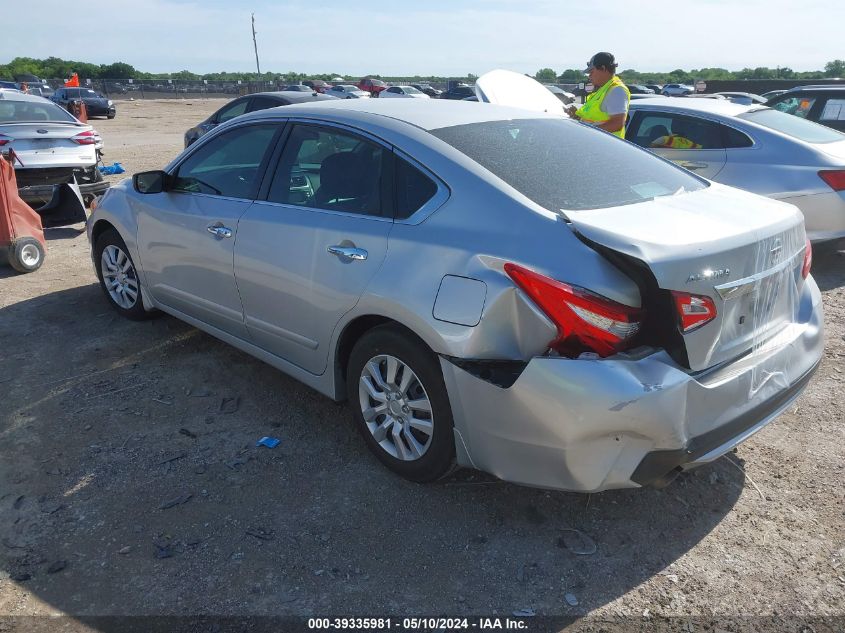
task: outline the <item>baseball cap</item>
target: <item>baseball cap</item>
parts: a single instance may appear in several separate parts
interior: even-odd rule
[[[599,67],[605,67],[611,70],[615,69],[616,65],[614,56],[608,52],[598,52],[589,61],[587,67],[583,72],[588,74],[591,69]]]

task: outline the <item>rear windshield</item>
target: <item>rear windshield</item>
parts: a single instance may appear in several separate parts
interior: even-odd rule
[[[431,130],[432,134],[458,149],[534,202],[550,210],[582,210],[629,204],[686,191],[698,190],[708,186],[706,182],[631,144],[623,142],[611,135],[565,119],[527,119],[476,123]]]
[[[843,135],[835,130],[807,120],[801,117],[771,109],[766,108],[751,111],[738,115],[738,117],[809,143],[829,143],[843,140]]]
[[[32,122],[41,121],[64,122],[76,122],[75,118],[62,108],[50,102],[45,102],[0,100],[0,123],[7,122]]]

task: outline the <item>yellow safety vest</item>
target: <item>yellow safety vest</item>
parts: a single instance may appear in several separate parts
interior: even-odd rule
[[[691,140],[681,136],[675,135],[669,135],[656,138],[650,145],[650,147],[655,148],[690,149],[700,149],[701,145]]]
[[[630,92],[620,78],[614,75],[609,81],[600,88],[587,96],[584,105],[575,112],[581,120],[590,124],[602,123],[610,119],[611,116],[601,110],[601,105],[605,97],[610,90],[618,86],[623,88],[627,98],[630,102]],[[624,139],[625,126],[623,121],[623,127],[612,134]]]

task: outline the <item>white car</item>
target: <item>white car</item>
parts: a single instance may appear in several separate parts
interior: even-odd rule
[[[324,94],[344,99],[370,98],[370,93],[361,89],[354,85],[348,84],[341,84],[333,86],[325,91]]]
[[[742,105],[755,105],[753,104],[763,105],[766,103],[767,99],[757,94],[745,92],[720,92],[715,94],[723,96],[733,102]]]
[[[682,84],[667,84],[663,86],[661,94],[665,96],[686,96],[694,93],[695,91],[693,86]]]
[[[109,188],[97,168],[97,151],[102,145],[102,139],[92,126],[81,122],[63,108],[43,97],[8,91],[0,92],[0,151],[14,150],[17,157],[15,168],[20,197],[35,207],[51,203],[60,185],[76,183],[83,198],[89,201]]]
[[[430,96],[412,86],[404,85],[400,86],[392,86],[385,89],[379,94],[379,98],[406,98],[429,99]]]

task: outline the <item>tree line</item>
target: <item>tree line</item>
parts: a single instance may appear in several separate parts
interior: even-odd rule
[[[68,78],[75,72],[83,79],[132,79],[214,81],[284,81],[294,83],[307,79],[319,79],[330,81],[336,77],[350,80],[351,76],[335,73],[317,73],[308,74],[291,71],[284,73],[265,72],[261,74],[245,72],[222,72],[199,74],[186,70],[170,73],[149,73],[137,70],[132,65],[122,62],[101,65],[52,57],[44,59],[18,57],[6,64],[0,64],[0,79],[10,79],[23,74],[31,74],[45,79]],[[687,71],[678,69],[667,72],[642,72],[632,69],[620,71],[620,77],[628,83],[688,83],[697,80],[790,79],[813,79],[845,77],[845,60],[836,59],[826,63],[822,71],[797,72],[787,67],[770,68],[766,67],[746,68],[739,71],[731,71],[721,68],[704,68]],[[543,83],[579,83],[586,79],[581,69],[567,69],[560,73],[551,68],[542,68],[535,73],[534,77]],[[451,79],[461,79],[474,80],[477,76],[469,72],[465,77],[439,77],[435,76],[391,77],[374,74],[368,76],[390,81],[402,79],[407,80],[441,82]]]
[[[833,60],[825,64],[824,70],[801,72],[797,72],[787,67],[767,68],[769,67],[744,68],[738,71],[732,71],[722,68],[705,68],[689,70],[677,69],[667,72],[642,72],[632,69],[621,70],[618,75],[627,83],[635,84],[658,83],[690,83],[697,80],[738,80],[761,79],[765,80],[778,79],[789,80],[835,78],[845,77],[845,60]],[[543,68],[535,73],[535,78],[543,83],[577,83],[585,81],[582,70],[568,69],[559,74],[551,68]]]

